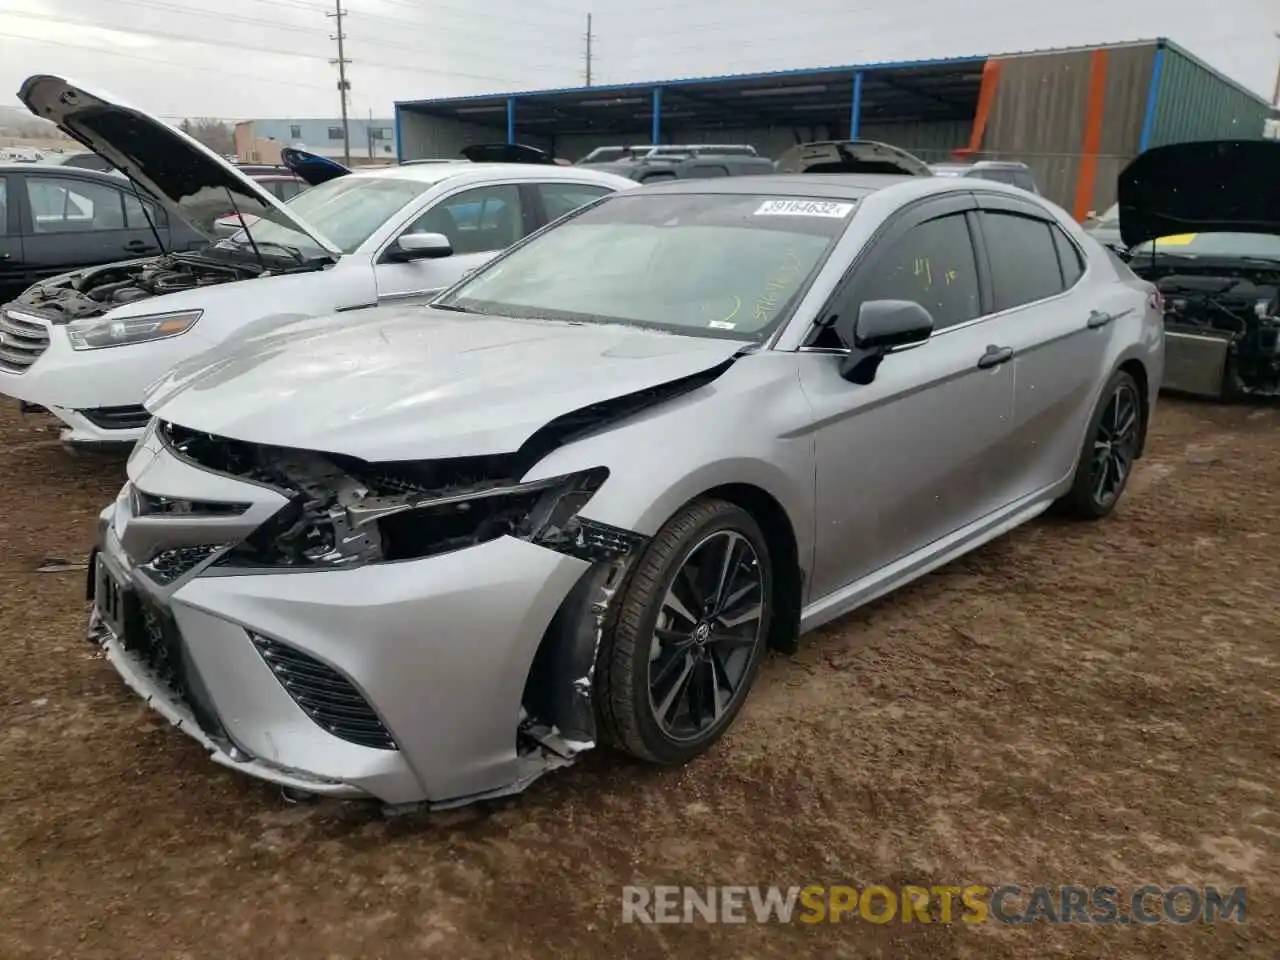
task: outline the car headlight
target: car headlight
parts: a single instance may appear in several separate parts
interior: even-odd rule
[[[67,333],[74,350],[92,350],[166,339],[186,333],[202,317],[202,309],[114,319],[98,318],[75,321],[68,325]]]

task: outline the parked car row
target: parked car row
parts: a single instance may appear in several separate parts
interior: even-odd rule
[[[40,285],[3,313],[35,346],[24,369],[0,372],[3,393],[37,383],[75,399],[54,410],[84,436],[105,431],[89,380],[111,381],[140,438],[129,457],[127,485],[101,515],[89,580],[90,636],[128,685],[223,765],[300,793],[444,807],[517,792],[599,744],[663,765],[691,761],[719,740],[743,706],[767,649],[795,650],[800,635],[906,583],[1053,508],[1093,521],[1115,510],[1144,446],[1166,366],[1164,305],[1154,286],[1051,202],[994,179],[937,176],[894,148],[851,141],[797,146],[788,173],[677,179],[651,185],[588,167],[457,162],[335,173],[286,204],[174,130],[159,155],[110,134],[157,122],[54,78],[35,77],[22,88],[25,103],[118,164],[148,197],[207,233],[230,197],[259,220],[205,250]],[[1239,229],[1243,208],[1223,192],[1189,205],[1186,150],[1149,156],[1120,193],[1126,243],[1147,243],[1194,219],[1217,231]],[[1280,202],[1248,216],[1280,234]],[[1264,159],[1248,152],[1217,154],[1219,165]],[[182,182],[170,175],[174,151],[184,151]]]

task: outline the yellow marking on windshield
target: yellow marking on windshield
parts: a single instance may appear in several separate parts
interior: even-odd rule
[[[1189,245],[1197,238],[1198,234],[1191,233],[1186,234],[1172,235],[1159,238],[1154,242],[1158,245],[1175,246]]]
[[[766,285],[765,289],[756,300],[753,306],[753,317],[757,322],[764,323],[770,320],[774,311],[782,299],[782,295],[801,271],[800,261],[794,253],[788,253],[778,270]]]

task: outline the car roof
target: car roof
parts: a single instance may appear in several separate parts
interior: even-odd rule
[[[0,173],[13,173],[32,172],[47,176],[70,177],[80,177],[86,179],[105,179],[116,186],[124,175],[116,171],[104,171],[83,167],[34,162],[8,161],[0,161]]]
[[[931,178],[882,174],[797,174],[757,175],[709,179],[701,178],[669,180],[644,186],[644,193],[714,193],[755,195],[762,194],[778,196],[830,199],[859,199],[873,192],[904,183],[931,182]]]
[[[546,164],[499,163],[478,163],[460,159],[456,162],[400,165],[356,169],[346,176],[366,178],[411,180],[431,184],[457,177],[464,177],[474,180],[503,179],[545,179],[551,176],[558,180],[575,180],[603,182],[619,178],[609,174],[587,168]]]

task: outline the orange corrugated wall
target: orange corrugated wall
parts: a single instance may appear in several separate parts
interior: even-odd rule
[[[1081,159],[1072,214],[1080,222],[1086,218],[1092,206],[1097,177],[1098,159],[1101,148],[1104,115],[1108,58],[1108,53],[1105,49],[1094,50],[1091,56],[1086,112],[1081,151]]]
[[[967,148],[955,152],[960,155],[967,155],[979,153],[997,90],[1003,62],[995,58],[988,58],[984,64],[978,100],[972,127],[970,140]]]

